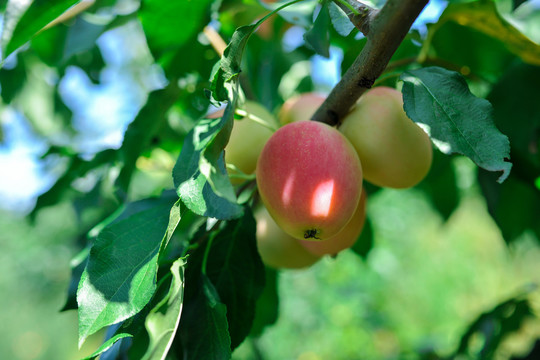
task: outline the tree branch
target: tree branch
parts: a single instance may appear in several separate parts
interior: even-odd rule
[[[325,101],[313,116],[312,120],[326,123],[333,126],[340,124],[342,118],[346,115],[357,100],[367,89],[371,88],[375,81],[382,73],[414,22],[429,0],[388,0],[383,7],[367,25],[369,29],[366,44],[355,61],[343,76],[341,80],[333,89]],[[351,2],[355,0],[345,0]]]

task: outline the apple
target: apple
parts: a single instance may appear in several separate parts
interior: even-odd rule
[[[278,117],[281,124],[284,125],[292,122],[306,120],[310,120],[316,111],[325,100],[323,95],[316,93],[305,93],[291,98],[285,101],[280,110]]]
[[[258,158],[267,140],[272,136],[273,132],[270,128],[259,123],[246,116],[239,119],[235,119],[232,131],[228,143],[225,148],[225,159],[226,163],[232,165],[242,173],[247,174],[254,174]],[[246,100],[242,107],[247,113],[256,117],[266,122],[271,127],[277,127],[277,121],[272,114],[261,105],[252,101]],[[230,168],[227,169],[233,185],[242,182],[238,172]],[[223,115],[223,110],[219,110],[207,116],[209,118],[216,118]]]
[[[255,212],[254,216],[257,222],[257,230],[256,234],[258,250],[264,264],[270,267],[278,269],[283,268],[296,269],[308,267],[318,261],[321,257],[311,253],[298,243],[298,241],[283,231],[274,221],[264,206],[260,206]]]
[[[326,240],[317,242],[305,240],[299,240],[299,243],[311,253],[318,256],[328,255],[335,255],[342,251],[351,247],[356,241],[361,233],[365,223],[366,213],[366,193],[363,189],[361,198],[357,208],[352,218],[344,228],[336,235]]]
[[[372,89],[363,94],[357,103],[343,120],[339,130],[348,138],[355,148],[362,164],[365,179],[378,186],[394,188],[406,188],[414,186],[426,176],[431,166],[432,158],[432,148],[430,140],[426,132],[409,118],[403,109],[403,101],[401,92],[393,88],[380,86]]]
[[[256,177],[259,193],[262,201],[278,225],[287,233],[297,239],[325,240],[337,234],[351,219],[357,207],[362,192],[362,168],[355,150],[347,139],[336,129],[324,123],[312,121],[298,121],[286,125],[277,130],[267,142],[259,158],[256,169]]]

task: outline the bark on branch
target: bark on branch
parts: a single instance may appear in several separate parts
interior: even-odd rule
[[[382,73],[414,22],[429,0],[387,0],[384,6],[376,12],[374,17],[364,16],[361,27],[368,29],[367,42],[355,61],[343,76],[341,80],[333,89],[325,101],[313,116],[312,120],[323,122],[333,126],[340,124],[342,118],[346,115],[357,100],[367,89],[371,88],[375,81]],[[351,4],[357,0],[345,0]],[[366,19],[370,20],[366,25]]]

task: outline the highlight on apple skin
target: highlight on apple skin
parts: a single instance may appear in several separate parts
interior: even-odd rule
[[[319,107],[325,100],[325,96],[318,93],[311,92],[309,93],[304,93],[290,98],[285,101],[278,114],[278,119],[282,125],[297,121],[311,120],[311,118]]]
[[[323,123],[312,121],[298,121],[286,125],[277,130],[265,145],[257,163],[256,176],[259,193],[262,201],[278,225],[295,239],[324,240],[336,235],[349,222],[355,211],[362,192],[362,168],[355,150],[346,138],[337,130]]]
[[[282,268],[291,269],[298,269],[308,267],[317,262],[321,257],[313,254],[300,245],[298,241],[283,231],[274,221],[264,206],[260,206],[255,212],[254,216],[257,222],[257,230],[256,234],[258,250],[264,264],[270,267],[278,269]]]
[[[318,256],[331,255],[336,255],[340,252],[353,246],[362,232],[365,223],[366,215],[366,193],[364,189],[357,208],[352,218],[346,226],[336,235],[326,240],[317,242],[304,240],[299,240],[299,243],[311,253]]]
[[[414,186],[426,176],[431,166],[432,158],[432,146],[429,137],[424,130],[408,118],[403,108],[403,100],[401,92],[389,87],[376,87],[363,94],[357,103],[345,118],[339,129],[350,141],[355,148],[361,161],[364,173],[364,179],[378,186],[394,188],[406,188]]]

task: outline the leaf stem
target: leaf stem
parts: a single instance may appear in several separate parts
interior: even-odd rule
[[[207,263],[211,247],[214,239],[217,233],[216,232],[212,232],[209,237],[208,241],[206,245],[204,256],[202,262],[202,272],[204,275],[208,275],[206,273]]]

